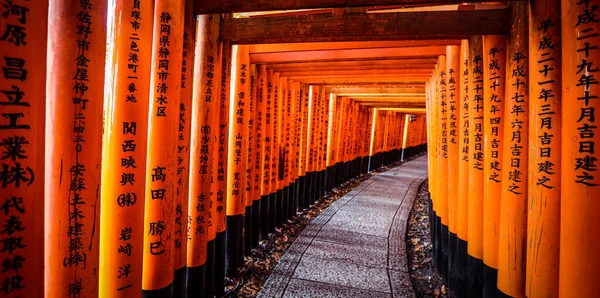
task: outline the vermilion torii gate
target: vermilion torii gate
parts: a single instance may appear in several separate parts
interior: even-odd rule
[[[461,297],[594,297],[600,277],[598,227],[597,128],[595,122],[599,31],[598,0],[545,0],[525,2],[463,4],[453,0],[302,1],[86,0],[3,0],[0,15],[0,297],[223,297],[225,275],[236,276],[245,256],[280,225],[347,180],[381,166],[428,150],[436,266],[445,277],[452,294]]]

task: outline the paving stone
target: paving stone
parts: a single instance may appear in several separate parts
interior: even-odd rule
[[[405,243],[406,223],[420,184],[427,178],[427,157],[422,157],[400,166],[375,175],[335,202],[312,221],[290,247],[274,270],[260,293],[258,297],[415,297],[408,272]]]
[[[382,247],[362,245],[342,244],[338,243],[314,240],[304,254],[304,257],[313,257],[333,260],[373,267],[387,268],[387,253],[388,255],[387,245]]]
[[[293,276],[295,278],[327,283],[368,290],[385,292],[389,293],[391,291],[387,271],[386,269],[370,267],[349,263],[325,259],[304,256],[300,262]]]
[[[292,298],[305,297],[336,298],[346,298],[350,297],[357,298],[380,298],[391,297],[390,293],[379,292],[348,287],[311,281],[296,279],[292,279],[283,297],[288,297]]]

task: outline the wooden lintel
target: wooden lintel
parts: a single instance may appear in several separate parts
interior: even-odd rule
[[[345,14],[341,15],[325,14],[288,17],[254,18],[235,18],[221,22],[220,39],[239,44],[281,43],[314,42],[357,41],[427,39],[459,39],[474,35],[491,35],[508,34],[510,29],[510,16],[508,10],[504,9],[495,10],[447,11],[434,11],[399,13]]]
[[[361,93],[370,94],[393,93],[425,93],[425,84],[407,84],[405,85],[368,85],[360,86],[352,85],[344,86],[334,85],[328,86],[324,86],[326,93],[343,94],[352,94]]]
[[[377,6],[404,7],[418,5],[433,5],[456,4],[461,4],[465,2],[464,0],[221,0],[215,1],[195,0],[195,10],[197,14],[209,14],[235,12],[270,11],[279,10],[291,10],[306,9],[356,7],[366,6],[369,7]],[[477,2],[497,2],[497,0],[480,0]]]

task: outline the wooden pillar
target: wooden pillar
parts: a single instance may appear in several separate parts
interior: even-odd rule
[[[440,133],[439,137],[441,141],[441,150],[439,162],[439,183],[442,185],[448,185],[448,135],[447,122],[448,116],[447,87],[446,60],[446,56],[439,56],[438,60],[439,66],[438,70],[439,82],[439,88],[440,116]],[[440,266],[442,275],[447,282],[448,272],[448,225],[449,221],[448,214],[448,195],[447,191],[440,191],[439,198],[439,215],[441,219],[441,241],[442,257]]]
[[[483,68],[484,74],[483,88],[484,102],[483,106],[484,112],[484,176],[483,181],[484,185],[483,206],[483,256],[484,266],[483,270],[484,294],[488,297],[496,296],[497,290],[498,250],[500,219],[500,207],[502,188],[502,169],[501,165],[503,154],[502,146],[504,138],[504,126],[506,75],[506,36],[483,36]]]
[[[448,280],[450,293],[456,293],[456,280],[455,263],[457,250],[457,238],[456,234],[457,218],[458,188],[459,137],[458,128],[460,116],[459,102],[460,98],[460,46],[446,46],[446,76],[447,80],[446,85],[447,117],[446,123],[447,127],[448,176],[448,216],[449,246],[448,248],[449,258],[448,262],[449,280]],[[417,127],[415,134],[418,134],[418,123],[415,123]],[[416,145],[414,138],[412,146]]]
[[[468,40],[461,40],[460,55],[458,59],[459,69],[455,79],[461,81],[457,108],[460,112],[457,118],[458,126],[457,132],[458,146],[458,170],[456,174],[458,177],[457,181],[456,226],[457,239],[455,264],[456,268],[456,280],[455,291],[458,295],[462,296],[466,295],[466,291],[468,247],[467,243],[468,237],[468,201],[469,179],[469,159],[471,158],[469,150],[469,131],[470,127],[469,116],[469,110],[471,102],[469,95],[470,71],[469,46]]]
[[[104,75],[105,71],[107,7],[105,1],[90,1],[90,5],[80,5],[79,1],[67,0],[54,0],[49,10],[48,55],[48,79],[46,83],[46,133],[45,196],[46,211],[45,250],[45,277],[45,287],[46,293],[70,297],[92,297],[98,295],[99,230],[102,129],[102,120],[104,93]],[[32,70],[38,66],[44,68],[42,63],[36,65],[18,57],[5,57],[2,65],[5,75],[26,79],[24,70]],[[3,159],[3,171],[18,171],[22,174],[21,185],[33,186],[36,177],[41,178],[41,171],[33,172],[32,168]],[[3,120],[4,126],[24,128],[27,123],[19,114],[6,113]],[[142,181],[143,177],[135,177],[124,173],[121,178],[121,185]],[[11,244],[16,249],[33,243],[21,243]],[[7,78],[6,82],[15,82],[15,87],[20,88],[16,79]],[[37,43],[33,34],[25,42]],[[130,149],[133,143],[124,143],[123,148]],[[33,15],[28,15],[28,21],[37,22]],[[29,284],[42,282],[29,280]],[[10,14],[12,24],[15,16]],[[45,48],[41,44],[37,51]],[[16,208],[10,212],[16,215]]]
[[[482,284],[483,262],[483,180],[484,158],[483,148],[484,126],[484,85],[482,42],[481,36],[476,36],[471,38],[469,42],[470,52],[470,78],[469,95],[470,99],[469,110],[469,152],[471,156],[469,160],[469,180],[468,203],[468,260],[468,295],[475,297],[481,296]]]
[[[302,210],[306,209],[307,195],[307,187],[308,183],[306,171],[307,155],[307,147],[308,133],[309,97],[310,87],[305,84],[301,84],[299,93],[301,114],[300,131],[299,158],[299,163],[298,174],[301,178],[300,184],[298,209]]]
[[[184,3],[180,0],[162,0],[155,3],[154,18],[155,22],[152,55],[149,125],[148,145],[147,156],[145,212],[144,221],[144,234],[143,277],[142,288],[145,295],[153,297],[171,297],[173,293],[174,267],[174,229],[176,207],[173,203],[176,197],[177,141],[179,112],[181,75],[182,64],[184,21]]]
[[[173,228],[174,242],[174,252],[175,256],[174,263],[174,297],[180,297],[186,294],[186,275],[187,271],[186,267],[187,255],[188,207],[190,184],[190,142],[192,122],[192,93],[194,85],[194,49],[196,37],[196,19],[194,13],[194,0],[186,0],[185,3],[183,37],[183,47],[181,67],[180,100],[178,110],[177,157],[177,164],[176,168],[177,182],[175,193],[175,224]],[[208,231],[205,227],[204,234]]]
[[[511,3],[511,12],[513,24],[507,43],[507,62],[506,106],[504,116],[504,134],[502,168],[502,189],[500,223],[500,232],[498,258],[498,288],[505,294],[515,297],[523,297],[525,293],[525,256],[527,224],[527,195],[528,137],[528,102],[528,78],[529,74],[528,55],[527,3]]]
[[[279,212],[278,212],[281,202],[282,193],[278,183],[279,173],[279,133],[280,121],[279,116],[281,107],[280,90],[280,73],[274,72],[271,78],[272,83],[271,98],[272,105],[271,110],[272,130],[270,163],[271,167],[270,172],[270,182],[272,195],[272,199],[269,205],[270,211],[271,225],[270,230],[273,232],[278,224]]]
[[[597,169],[597,163],[600,158],[600,152],[594,146],[600,142],[596,121],[596,111],[600,110],[598,73],[600,38],[600,25],[598,21],[598,9],[600,1],[561,1],[562,40],[562,70],[563,78],[562,91],[563,101],[562,108],[562,148],[560,168],[564,170],[559,180],[551,179],[561,182],[561,197],[565,199],[561,203],[559,297],[589,297],[597,295],[600,276],[600,239],[594,236],[600,227],[600,218],[597,213],[600,208],[600,179]],[[556,30],[557,23],[545,22],[541,29]],[[551,100],[554,102],[559,98],[556,94]],[[554,169],[558,172],[558,163]],[[559,90],[554,89],[553,95]]]
[[[205,292],[214,294],[215,282],[215,240],[217,232],[216,216],[214,208],[217,204],[212,200],[211,195],[213,185],[212,176],[216,171],[214,161],[217,157],[217,148],[215,142],[218,138],[220,80],[219,46],[217,41],[220,17],[216,15],[202,15],[197,18],[195,39],[193,75],[193,96],[189,111],[192,125],[191,130],[190,153],[191,158],[189,174],[190,185],[189,187],[188,214],[185,219],[188,225],[186,229],[187,243],[187,255],[186,259],[187,277],[191,282],[187,283],[187,296],[201,295]]]
[[[46,81],[46,50],[48,38],[48,2],[32,4],[28,1],[22,0],[4,3],[5,12],[0,21],[1,34],[0,43],[1,66],[3,70],[0,83],[0,175],[0,224],[4,227],[0,235],[4,248],[0,253],[0,261],[8,265],[0,271],[1,294],[5,297],[42,297],[44,293],[44,249],[44,206],[45,141]]]
[[[286,141],[285,138],[286,134],[285,130],[287,125],[287,118],[286,116],[288,81],[287,77],[280,77],[279,84],[279,88],[277,106],[277,150],[278,154],[277,155],[276,182],[278,193],[278,201],[276,222],[278,226],[285,222],[285,213],[284,211],[287,204],[287,190],[285,178],[285,169],[286,165],[285,160]]]
[[[232,61],[232,45],[228,42],[222,42],[217,61],[220,61],[220,80],[218,136],[217,154],[213,159],[213,163],[211,195],[211,201],[213,205],[211,209],[211,223],[216,224],[215,251],[215,296],[224,296],[225,260],[225,235],[227,227],[226,219],[227,197],[227,166],[229,130],[230,96]]]
[[[266,65],[259,65],[257,72],[257,101],[256,108],[257,112],[256,123],[256,164],[255,173],[256,187],[258,188],[260,200],[259,205],[259,215],[260,219],[259,240],[267,239],[268,231],[266,223],[268,222],[268,202],[269,190],[267,173],[268,175],[267,157],[270,147],[268,143],[270,134],[269,133],[266,120],[267,118],[267,86],[268,82]]]
[[[148,121],[148,114],[139,111],[147,111],[149,107],[149,100],[153,27],[153,6],[141,3],[137,6],[120,3],[116,7],[113,22],[112,46],[109,58],[112,66],[109,80],[111,87],[106,97],[102,162],[102,182],[100,220],[102,227],[99,231],[100,239],[99,297],[141,297],[142,277],[143,231],[145,197],[145,183],[146,165]],[[139,178],[130,183],[121,183],[123,174]],[[130,272],[125,274],[114,274],[126,269]],[[136,146],[129,148],[123,145],[128,142]],[[135,40],[136,48],[131,47],[132,40]]]
[[[264,144],[263,155],[263,195],[267,196],[265,203],[265,212],[260,214],[262,215],[264,228],[263,235],[266,239],[267,234],[271,231],[272,224],[272,206],[275,202],[274,193],[271,181],[272,169],[271,170],[273,146],[273,123],[274,119],[273,106],[273,71],[269,69],[266,75],[266,88],[263,89],[263,97],[266,101],[265,106]]]
[[[561,162],[560,146],[561,124],[561,82],[560,1],[555,0],[532,2],[530,8],[529,31],[529,69],[538,71],[531,72],[529,91],[532,96],[530,103],[529,136],[530,151],[529,168],[527,223],[527,240],[526,297],[558,297],[559,279],[560,206]],[[548,22],[554,25],[544,29]]]
[[[256,104],[257,100],[256,71],[256,63],[249,66],[248,76],[247,74],[249,87],[247,96],[249,97],[247,104],[247,108],[248,118],[246,122],[248,127],[246,135],[247,144],[245,169],[246,179],[244,194],[245,209],[244,230],[244,255],[250,255],[252,250],[258,243],[254,244],[253,237],[256,228],[254,224],[255,218],[258,218],[258,201],[255,197],[261,198],[256,193],[254,189],[255,180],[254,177],[254,171],[256,159],[255,155],[256,135]]]
[[[234,85],[230,97],[228,152],[227,167],[227,174],[226,213],[227,217],[226,244],[226,274],[229,276],[237,276],[237,269],[243,264],[242,260],[243,234],[245,205],[243,196],[245,175],[245,162],[246,158],[247,144],[244,140],[247,129],[247,113],[249,86],[248,75],[249,65],[249,54],[247,45],[234,45],[232,49],[232,58],[231,81]]]

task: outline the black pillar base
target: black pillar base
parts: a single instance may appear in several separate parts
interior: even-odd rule
[[[215,241],[215,296],[219,297],[223,297],[225,294],[225,250],[226,236],[225,238],[226,231],[217,233]]]
[[[215,294],[216,261],[215,255],[216,253],[216,239],[214,239],[207,242],[207,255],[205,275],[205,289],[206,297],[213,297]],[[191,297],[193,296],[188,296]]]
[[[260,223],[259,238],[260,240],[264,240],[268,238],[269,228],[270,228],[269,223],[269,195],[266,195],[262,196],[259,202]]]
[[[232,277],[237,276],[238,268],[240,268],[242,264],[240,261],[241,257],[240,256],[241,251],[240,248],[243,243],[243,226],[244,224],[243,215],[228,215],[226,218],[226,223],[227,227],[225,235],[226,240],[225,251],[225,271],[227,276]]]
[[[467,265],[468,251],[467,253],[468,246],[467,242],[457,237],[455,265],[456,281],[456,293],[457,297],[466,297],[467,293]]]
[[[173,296],[173,283],[172,283],[167,286],[163,288],[154,290],[142,290],[142,297],[145,298],[172,298]]]
[[[187,297],[205,297],[206,289],[205,285],[206,279],[206,265],[202,265],[197,267],[187,267]]]
[[[443,266],[442,263],[443,256],[442,247],[442,230],[441,217],[440,217],[436,215],[435,222],[435,254],[436,268],[441,275]]]
[[[276,193],[275,207],[274,214],[275,220],[275,224],[274,228],[281,225],[283,221],[282,206],[284,199],[283,197],[284,195],[283,189],[279,189]]]
[[[498,274],[497,269],[487,266],[484,262],[483,267],[483,298],[497,298],[499,291],[497,287],[497,280]]]
[[[456,294],[456,276],[455,267],[457,239],[457,235],[449,231],[448,236],[448,281],[449,295],[452,297],[459,297]]]
[[[441,268],[440,272],[446,285],[450,284],[449,283],[449,272],[448,268],[449,248],[449,238],[448,227],[442,223],[441,228],[441,239],[442,261]]]
[[[269,227],[268,232],[269,233],[274,232],[276,224],[276,208],[277,196],[276,192],[274,192],[268,195],[268,210],[269,208],[267,219]]]
[[[244,235],[243,248],[244,256],[248,256],[251,255],[252,245],[251,246],[252,240],[252,231],[254,227],[252,226],[253,218],[252,206],[250,205],[245,207],[244,225],[244,229],[243,233]]]
[[[468,254],[467,263],[467,293],[468,297],[482,297],[483,293],[483,261],[472,256]]]
[[[252,204],[252,229],[251,243],[250,244],[251,248],[257,248],[260,240],[261,222],[260,203],[262,196],[260,200],[255,200],[254,200]]]
[[[184,266],[174,271],[174,279],[173,286],[174,284],[173,293],[174,297],[177,298],[181,297],[184,298],[186,297],[186,271],[187,271],[185,266]]]

